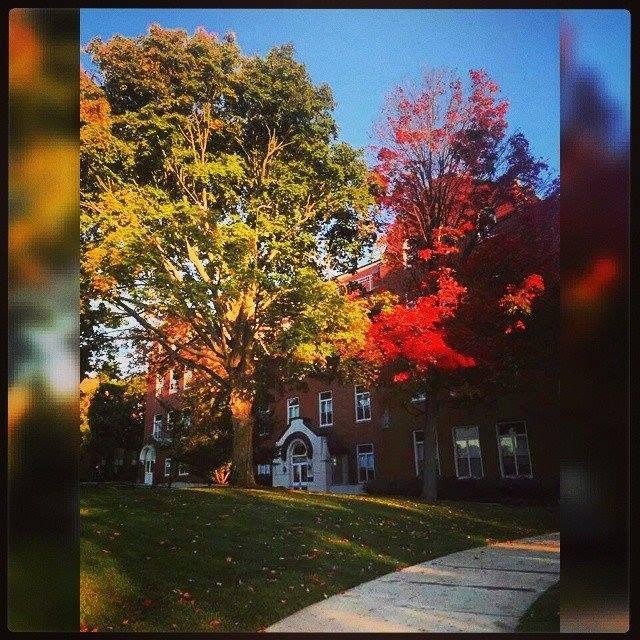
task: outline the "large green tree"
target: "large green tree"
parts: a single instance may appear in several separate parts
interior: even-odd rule
[[[331,91],[326,85],[315,86],[289,46],[275,48],[264,57],[243,55],[231,35],[221,40],[201,29],[194,34],[152,26],[146,35],[133,39],[117,36],[106,42],[94,39],[87,48],[99,72],[95,80],[83,75],[82,129],[82,219],[84,296],[132,318],[137,325],[128,335],[151,344],[156,369],[177,363],[194,370],[194,381],[227,398],[233,426],[232,483],[253,486],[252,456],[253,408],[258,383],[273,386],[280,380],[255,380],[267,360],[286,364],[268,368],[278,376],[302,376],[362,342],[368,322],[362,303],[347,300],[327,274],[351,268],[376,236],[367,170],[360,151],[338,141]]]
[[[142,443],[144,424],[144,401],[146,384],[143,376],[132,376],[126,379],[110,379],[104,374],[93,378],[85,378],[81,385],[81,420],[86,428],[83,439],[83,452],[97,454],[112,463],[117,449],[123,449],[128,452],[139,449]]]

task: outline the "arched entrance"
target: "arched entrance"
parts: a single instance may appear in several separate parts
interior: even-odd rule
[[[296,439],[291,444],[289,450],[289,455],[291,471],[291,482],[290,486],[295,489],[300,489],[307,490],[309,482],[313,482],[313,477],[312,464],[306,444],[300,439]]]
[[[144,485],[153,485],[153,470],[156,458],[156,454],[155,447],[148,445],[142,449],[139,459],[144,464]]]

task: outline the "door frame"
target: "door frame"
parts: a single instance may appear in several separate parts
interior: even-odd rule
[[[309,458],[308,453],[308,448],[302,439],[295,439],[290,446],[290,465],[291,469],[290,476],[290,487],[294,489],[307,490],[310,482],[309,477],[309,471],[311,471],[311,481],[313,480],[312,469],[312,458]],[[294,461],[294,454],[293,452],[295,447],[299,442],[305,449],[305,461]],[[303,468],[306,468],[306,479],[302,481],[302,472]],[[299,480],[296,483],[296,468]],[[302,457],[300,454],[295,457]]]

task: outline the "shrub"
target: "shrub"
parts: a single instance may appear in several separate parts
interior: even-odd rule
[[[462,480],[455,478],[439,478],[438,491],[440,499],[488,502],[498,502],[508,504],[548,503],[558,500],[559,494],[559,481],[542,481],[532,478],[497,479],[475,478]]]
[[[438,478],[438,497],[443,500],[489,502],[518,505],[519,504],[542,504],[557,501],[559,497],[559,481],[542,481],[530,478],[502,479],[473,478],[462,480],[452,477]],[[422,489],[421,478],[404,479],[376,478],[365,485],[366,493],[374,495],[394,495],[406,497],[420,497]]]

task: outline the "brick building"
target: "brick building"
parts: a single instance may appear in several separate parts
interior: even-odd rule
[[[360,492],[373,480],[417,485],[423,457],[424,397],[410,397],[397,388],[370,388],[360,385],[343,385],[333,379],[307,379],[304,388],[289,388],[280,393],[271,406],[260,414],[255,433],[257,479],[264,484],[313,491]],[[437,429],[437,459],[441,482],[450,486],[521,483],[555,485],[558,480],[558,384],[555,369],[547,369],[530,376],[530,386],[524,391],[505,392],[470,403],[461,403],[451,397],[440,411]],[[179,395],[188,380],[169,371],[161,381],[150,380],[145,425],[146,443],[140,454],[140,481],[148,484],[166,481],[171,463],[165,459],[161,445],[172,408],[179,408]],[[525,220],[514,215],[499,222],[493,235],[519,236],[542,243],[545,264],[538,265],[545,275],[557,271],[558,243],[536,234],[536,228],[557,229],[557,219],[541,219],[539,211]],[[387,289],[401,294],[407,280],[401,271],[390,269],[380,260],[337,278],[343,284],[356,281],[367,291]],[[199,481],[185,467],[178,479],[187,482]]]

